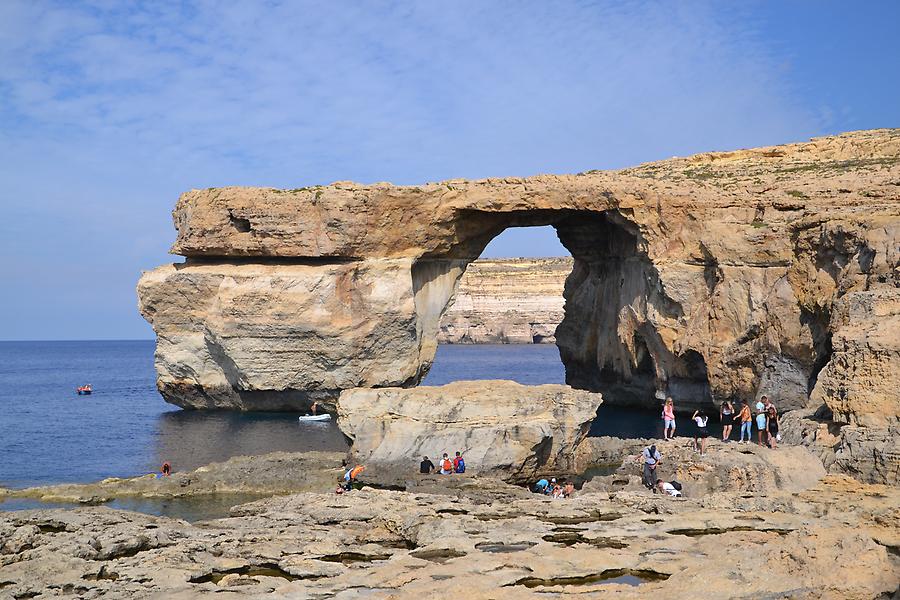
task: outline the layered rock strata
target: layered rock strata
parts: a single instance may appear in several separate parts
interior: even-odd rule
[[[575,449],[585,437],[602,401],[600,394],[577,390],[561,385],[524,386],[510,381],[461,381],[438,387],[367,389],[360,388],[343,392],[338,403],[338,425],[352,441],[352,450],[359,461],[408,469],[422,456],[430,456],[436,465],[442,453],[461,452],[470,468],[482,473],[500,472],[508,479],[519,481],[531,479],[539,470],[556,469],[571,472],[574,468]]]
[[[556,343],[555,332],[564,315],[564,303],[563,292],[566,279],[572,269],[573,261],[570,257],[558,258],[478,259],[468,266],[458,285],[458,290],[441,318],[438,339],[439,343],[464,344],[511,344]]]
[[[228,188],[189,191],[180,198],[173,215],[179,236],[172,250],[189,258],[185,265],[163,267],[144,276],[139,286],[142,311],[158,332],[157,364],[159,388],[168,401],[187,407],[295,408],[353,387],[412,386],[422,379],[433,359],[440,319],[464,271],[495,235],[512,226],[552,225],[575,260],[564,289],[565,317],[555,333],[570,386],[603,392],[610,404],[654,405],[654,395],[670,394],[686,410],[726,398],[747,399],[769,393],[782,410],[827,405],[836,424],[847,423],[877,437],[900,411],[900,391],[878,373],[897,373],[897,320],[852,306],[881,306],[900,283],[900,130],[875,130],[815,139],[810,142],[673,159],[617,171],[593,171],[576,175],[441,182],[419,186],[363,185],[346,182],[300,189]],[[838,384],[851,375],[853,385]]]

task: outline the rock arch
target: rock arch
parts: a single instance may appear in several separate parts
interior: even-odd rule
[[[830,341],[847,318],[833,310],[834,303],[860,293],[882,304],[896,291],[898,210],[892,182],[900,178],[900,139],[893,131],[861,132],[776,148],[696,155],[613,172],[433,183],[421,186],[363,185],[344,182],[301,189],[233,188],[195,190],[182,195],[173,214],[178,235],[173,251],[187,260],[146,273],[139,284],[140,309],[156,330],[158,386],[168,401],[190,408],[296,408],[351,387],[413,386],[423,377],[433,356],[438,319],[464,269],[499,231],[512,226],[553,225],[576,261],[565,288],[566,315],[557,336],[570,385],[592,389],[634,386],[685,395],[680,404],[753,397],[763,385],[790,409],[825,400],[835,405],[838,414],[853,414],[845,399],[831,399],[824,390],[834,388]],[[810,320],[809,314],[836,316]]]

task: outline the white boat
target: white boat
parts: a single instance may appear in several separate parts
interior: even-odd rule
[[[316,422],[327,421],[331,420],[331,415],[326,413],[327,414],[313,415],[299,416],[298,418],[300,422]]]

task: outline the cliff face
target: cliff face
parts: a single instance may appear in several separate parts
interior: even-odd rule
[[[145,275],[139,285],[141,309],[158,333],[157,366],[159,388],[168,401],[187,407],[229,406],[245,408],[301,407],[313,397],[333,398],[349,387],[411,386],[420,381],[433,359],[440,318],[464,271],[493,237],[510,226],[552,225],[575,260],[564,289],[565,315],[555,334],[570,386],[603,392],[607,403],[654,405],[654,394],[671,394],[683,410],[726,398],[749,399],[768,392],[782,409],[826,406],[830,423],[865,429],[864,440],[885,439],[900,417],[900,390],[884,378],[900,369],[897,299],[900,270],[900,130],[879,130],[844,134],[803,143],[674,159],[623,170],[572,175],[441,182],[415,187],[339,183],[302,189],[230,188],[191,191],[180,197],[173,216],[179,236],[172,250],[189,258],[185,265],[163,267]]]
[[[556,328],[563,319],[564,300],[563,293],[566,278],[572,270],[573,258],[559,258],[478,259],[469,265],[459,283],[457,292],[441,318],[438,339],[440,343],[465,344],[487,344],[506,343],[517,344],[540,343],[555,343]]]

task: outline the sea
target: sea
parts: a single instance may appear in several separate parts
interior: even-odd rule
[[[158,471],[162,461],[168,461],[178,470],[188,470],[235,456],[279,451],[346,450],[347,442],[335,425],[300,424],[295,413],[240,413],[224,411],[185,411],[165,402],[155,389],[154,341],[44,341],[38,342],[0,342],[0,487],[15,488],[71,482],[91,482],[110,477],[129,477]],[[440,385],[459,380],[484,379],[509,379],[525,384],[564,383],[565,374],[555,345],[440,345],[434,364],[423,385]],[[662,436],[658,414],[603,405],[590,435],[618,435],[622,437]],[[93,395],[76,396],[77,386],[91,383]]]

